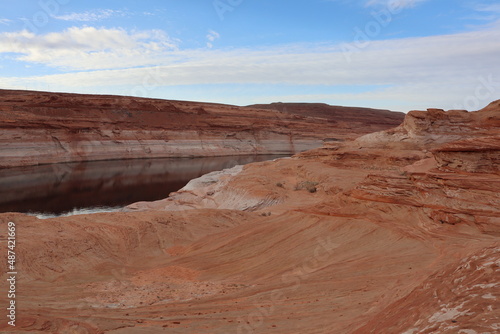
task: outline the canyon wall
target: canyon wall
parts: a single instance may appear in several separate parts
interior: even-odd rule
[[[399,125],[405,116],[401,113],[372,110],[368,113],[361,109],[355,122],[349,123],[337,121],[342,115],[326,112],[326,117],[313,112],[308,117],[309,107],[306,103],[295,114],[272,109],[241,107],[218,104],[125,97],[0,90],[0,167],[6,167],[66,162],[124,159],[265,154],[291,154],[321,146],[324,139],[346,140],[374,131],[378,131]],[[336,107],[324,106],[329,110]]]

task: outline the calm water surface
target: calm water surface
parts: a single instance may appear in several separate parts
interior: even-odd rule
[[[60,164],[4,169],[0,169],[0,212],[20,212],[33,214],[44,217],[91,212],[112,211],[138,201],[152,201],[168,197],[169,193],[178,190],[191,180],[209,172],[229,168],[238,165],[284,157],[275,155],[253,156],[190,158],[137,160],[103,161],[95,162]]]

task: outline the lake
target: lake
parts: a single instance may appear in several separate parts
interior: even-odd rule
[[[63,215],[104,211],[115,211],[119,208],[138,201],[153,201],[168,197],[169,193],[178,190],[191,180],[207,173],[249,163],[270,160],[283,157],[283,155],[257,155],[250,156],[154,159],[146,160],[124,160],[58,164],[0,169],[0,212],[19,212],[33,214],[42,218]]]

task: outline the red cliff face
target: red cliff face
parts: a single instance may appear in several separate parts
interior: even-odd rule
[[[42,221],[19,214],[0,214],[3,229],[7,221],[16,221],[19,234],[19,264],[22,310],[17,329],[25,332],[140,333],[309,333],[495,333],[499,331],[500,211],[500,173],[498,169],[500,110],[497,102],[483,110],[469,113],[434,110],[410,113],[401,127],[343,142],[329,142],[322,147],[287,158],[253,164],[203,176],[163,201],[134,204],[127,212],[77,216]]]
[[[404,114],[384,111],[359,112],[355,123],[337,126],[336,121],[326,122],[314,113],[307,115],[314,107],[305,105],[299,114],[260,109],[217,104],[112,96],[84,95],[0,90],[0,167],[79,161],[142,158],[236,155],[255,154],[290,154],[321,146],[324,138],[346,139],[396,126],[402,122]],[[373,126],[373,119],[380,120]]]
[[[273,103],[269,104],[259,104],[248,106],[254,108],[276,110],[286,114],[297,115],[303,117],[312,117],[319,118],[331,123],[335,128],[354,129],[358,127],[369,132],[381,131],[382,128],[391,128],[400,124],[404,115],[387,110],[374,109],[368,108],[355,107],[333,106],[321,103]]]

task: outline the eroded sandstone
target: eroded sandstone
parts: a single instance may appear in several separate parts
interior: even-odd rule
[[[471,113],[435,110],[410,112],[402,126],[349,141],[326,143],[323,147],[298,154],[291,158],[252,164],[204,176],[164,200],[152,203],[138,203],[128,209],[137,211],[56,218],[43,221],[20,214],[0,214],[2,226],[8,221],[16,221],[19,232],[20,309],[18,331],[66,333],[367,333],[495,333],[499,330],[500,214],[500,178],[498,167],[500,109],[497,101],[483,110]]]

